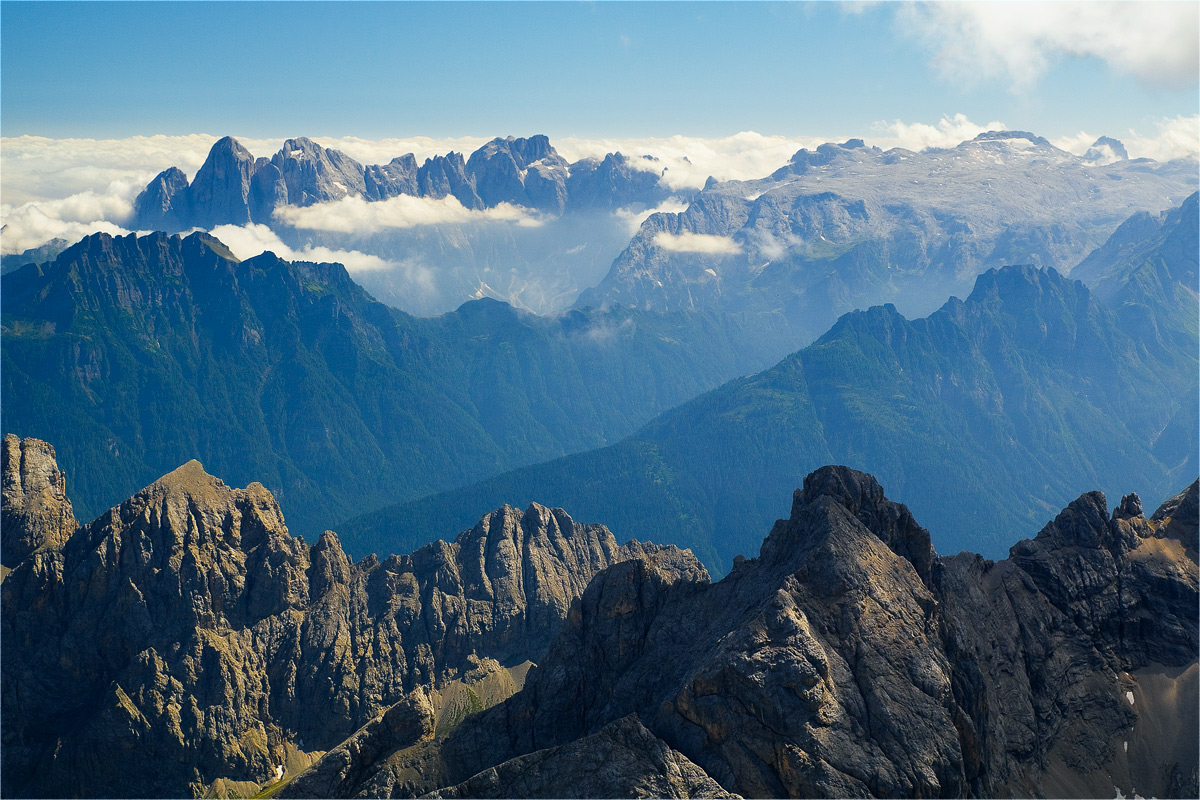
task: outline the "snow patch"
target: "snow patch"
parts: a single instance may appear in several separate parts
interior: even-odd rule
[[[1126,691],[1125,696],[1131,706],[1133,706],[1135,702],[1134,696],[1132,691]]]

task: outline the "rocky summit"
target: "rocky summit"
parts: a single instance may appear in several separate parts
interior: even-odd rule
[[[1189,797],[1197,794],[1197,483],[1146,518],[1136,495],[1126,496],[1111,515],[1102,493],[1085,494],[998,563],[968,553],[940,558],[906,506],[888,500],[874,477],[842,467],[825,467],[811,474],[795,494],[790,519],[777,522],[755,559],[739,559],[730,574],[717,584],[667,568],[657,556],[618,563],[598,573],[572,608],[544,660],[514,697],[468,719],[446,736],[411,733],[378,742],[366,758],[341,749],[338,774],[354,780],[333,782],[320,763],[284,787],[283,796],[714,796],[724,792],[756,797],[1093,796],[1133,795]],[[613,765],[599,780],[598,762]]]
[[[669,186],[659,180],[663,170],[651,156],[635,162],[620,153],[609,153],[603,160],[585,159],[570,165],[542,134],[527,138],[497,137],[467,157],[455,152],[432,156],[419,167],[412,152],[392,159],[387,165],[363,165],[338,150],[326,148],[305,137],[290,139],[270,158],[256,158],[232,136],[217,141],[191,183],[180,169],[172,166],[155,177],[135,199],[131,224],[140,229],[176,232],[195,227],[210,229],[219,225],[270,224],[276,210],[287,207],[303,207],[354,196],[372,203],[404,195],[440,199],[451,195],[467,209],[493,208],[504,202],[557,216],[573,210],[612,209],[625,206],[654,207],[673,193]]]
[[[437,541],[409,555],[350,561],[331,531],[310,545],[289,533],[273,496],[258,483],[234,490],[190,461],[87,525],[77,527],[49,444],[10,435],[4,439],[3,493],[5,577],[2,588],[3,795],[8,796],[179,796],[250,791],[281,774],[300,769],[379,717],[388,735],[398,735],[403,710],[389,710],[413,691],[422,691],[435,717],[431,728],[446,732],[464,716],[517,691],[530,660],[540,660],[556,629],[595,573],[628,558],[656,559],[662,569],[689,579],[707,579],[703,568],[689,552],[632,542],[620,547],[604,526],[576,524],[563,510],[499,508],[451,543]]]

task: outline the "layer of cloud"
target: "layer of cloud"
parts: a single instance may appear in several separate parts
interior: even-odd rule
[[[267,226],[259,224],[248,224],[243,226],[227,225],[217,226],[210,233],[221,241],[241,260],[269,251],[286,260],[297,260],[321,262],[335,262],[343,264],[349,273],[392,269],[396,265],[377,256],[354,250],[337,250],[322,246],[307,246],[299,250],[289,247]]]
[[[1015,89],[1024,89],[1034,84],[1057,58],[1072,57],[1101,59],[1117,72],[1131,74],[1146,85],[1178,88],[1197,85],[1197,65],[1200,52],[1200,4],[1189,2],[932,2],[900,5],[897,16],[899,26],[922,41],[933,52],[933,64],[946,78],[957,81],[997,78],[1010,81]]]
[[[89,190],[71,195],[62,199],[26,202],[19,205],[0,204],[0,252],[7,254],[20,253],[59,237],[73,242],[94,232],[104,232],[114,235],[122,235],[130,232],[122,226],[131,213],[128,187],[122,185],[110,186],[107,191],[97,192]]]
[[[741,253],[741,246],[730,238],[706,234],[701,234],[686,232],[677,235],[659,231],[653,238],[653,244],[663,249],[674,252],[713,255],[724,255]]]
[[[650,209],[636,210],[629,208],[621,208],[614,211],[614,215],[626,225],[630,238],[640,229],[643,222],[655,213],[681,213],[687,209],[688,204],[676,198],[669,198],[658,206]]]
[[[1182,158],[1200,158],[1200,114],[1161,119],[1156,124],[1156,130],[1151,136],[1132,129],[1123,133],[1103,132],[1099,134],[1085,131],[1051,140],[1054,145],[1077,155],[1083,155],[1101,135],[1108,135],[1118,139],[1125,145],[1130,158],[1148,158],[1162,162]]]
[[[505,203],[490,209],[478,210],[467,209],[453,196],[437,199],[402,195],[382,201],[371,202],[355,197],[347,197],[336,201],[304,207],[286,207],[275,210],[274,219],[293,228],[344,233],[374,233],[389,229],[403,229],[426,225],[449,224],[467,224],[481,222],[503,222],[526,226],[535,226],[542,223],[534,212]]]
[[[878,123],[887,136],[871,138],[872,143],[885,148],[900,147],[918,152],[928,148],[951,148],[986,131],[1007,129],[1003,122],[993,121],[983,124],[975,123],[961,113],[951,116],[943,116],[939,122],[933,125],[918,122],[909,124],[899,120],[889,123]]]
[[[672,190],[700,189],[710,175],[720,181],[757,179],[765,176],[787,163],[800,148],[814,148],[832,138],[771,136],[747,131],[730,136],[710,138],[679,136],[632,139],[597,139],[575,138],[556,139],[551,142],[561,155],[570,162],[586,158],[601,158],[607,153],[620,152],[629,157],[631,167],[662,174],[662,179]],[[656,160],[642,159],[642,155],[652,155]]]

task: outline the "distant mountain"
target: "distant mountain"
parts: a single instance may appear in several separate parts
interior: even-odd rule
[[[641,558],[613,565],[594,577],[522,691],[440,736],[382,733],[344,743],[281,789],[280,797],[427,796],[440,797],[689,796],[800,797],[1022,797],[1195,796],[1197,792],[1197,482],[1146,518],[1137,494],[1125,495],[1112,513],[1102,492],[1084,493],[997,563],[969,553],[940,557],[907,506],[890,501],[872,476],[831,465],[812,473],[794,493],[789,518],[777,521],[754,558],[741,560],[715,585]],[[961,504],[962,496],[944,495],[942,503]]]
[[[160,234],[136,238],[93,234],[48,263],[27,266],[3,277],[3,417],[6,430],[56,440],[60,461],[72,479],[76,504],[84,515],[96,514],[174,466],[196,455],[239,484],[259,480],[275,492],[297,530],[319,531],[334,521],[376,507],[479,480],[502,470],[615,441],[653,416],[741,372],[768,364],[777,354],[761,349],[763,318],[744,320],[713,314],[661,314],[617,310],[538,318],[492,300],[475,301],[437,319],[416,319],[375,302],[339,265],[284,261],[268,253],[240,262],[217,240],[201,233],[182,238]]]
[[[39,247],[27,249],[21,253],[0,256],[0,273],[6,273],[29,263],[40,263],[52,260],[72,243],[66,239],[54,238]]]
[[[274,498],[258,483],[234,490],[192,461],[162,477],[88,525],[76,528],[70,501],[59,492],[53,517],[14,513],[46,502],[44,482],[62,488],[63,478],[48,443],[9,436],[3,442],[3,504],[6,565],[10,539],[41,542],[15,562],[2,583],[3,796],[202,797],[233,786],[247,796],[281,772],[297,771],[387,710],[382,726],[394,735],[404,729],[403,709],[388,709],[420,687],[432,731],[448,731],[467,713],[515,692],[531,659],[539,660],[569,609],[595,572],[630,558],[645,558],[691,579],[708,578],[691,554],[652,545],[618,545],[603,525],[578,525],[559,508],[497,509],[452,543],[438,542],[408,555],[351,563],[329,531],[310,545],[289,534]]]
[[[345,154],[302,137],[288,140],[271,158],[253,156],[231,136],[217,141],[192,181],[175,167],[160,173],[136,199],[129,227],[139,230],[184,231],[254,223],[268,226],[287,246],[301,252],[314,247],[357,251],[377,257],[374,268],[357,271],[353,277],[380,301],[419,315],[444,314],[469,299],[491,297],[540,314],[558,313],[570,307],[581,291],[600,280],[629,240],[633,217],[672,198],[686,198],[692,191],[671,189],[661,178],[665,168],[652,156],[627,157],[619,153],[567,164],[543,134],[526,138],[496,138],[467,157],[456,152],[429,157],[420,166],[412,153],[398,156],[386,164],[364,166]],[[362,210],[341,209],[352,217],[329,222],[321,214],[298,221],[279,213],[352,199],[374,204],[403,198],[456,199],[467,211],[480,212],[508,204],[499,221],[483,213],[468,214],[440,204],[393,207],[370,222],[359,219]]]
[[[989,269],[1021,262],[1068,272],[1133,212],[1155,212],[1179,203],[1198,186],[1195,160],[1164,163],[1118,158],[1124,149],[1117,140],[1100,139],[1087,158],[1074,156],[1027,132],[987,132],[954,148],[914,152],[898,148],[885,151],[856,139],[797,152],[789,164],[762,180],[711,182],[681,214],[656,214],[647,219],[600,285],[581,294],[576,307],[611,305],[665,309],[716,307],[729,310],[779,310],[811,341],[846,311],[891,301],[907,314],[928,314],[947,296],[968,291],[976,276]],[[1119,155],[1102,159],[1098,150]]]
[[[662,170],[646,170],[617,152],[600,161],[587,159],[570,165],[557,152],[545,136],[495,138],[465,159],[459,153],[430,157],[419,168],[413,154],[400,155],[387,164],[364,166],[340,151],[322,146],[305,137],[288,139],[270,159],[253,157],[233,136],[217,140],[192,182],[175,166],[159,174],[135,200],[132,224],[139,229],[177,232],[196,227],[208,229],[224,224],[271,223],[274,211],[285,206],[304,207],[352,196],[376,202],[403,195],[438,199],[452,195],[468,209],[494,208],[503,202],[556,215],[573,210],[631,206],[654,207],[673,194],[658,178]]]
[[[1162,296],[1144,293],[1135,272],[1116,293],[1124,303],[1115,309],[1101,303],[1088,288],[1053,271],[1024,266],[987,271],[964,301],[953,298],[928,318],[908,320],[890,305],[847,314],[813,344],[758,375],[738,379],[660,416],[618,445],[514,471],[453,492],[364,515],[339,527],[351,552],[385,551],[462,527],[482,509],[538,498],[606,521],[621,535],[673,542],[693,549],[714,572],[724,572],[774,518],[773,500],[822,463],[849,463],[878,475],[929,523],[941,550],[971,549],[992,557],[1086,486],[1122,493],[1137,484],[1155,501],[1197,471],[1196,389],[1200,379],[1195,348],[1197,303],[1194,285]],[[1192,336],[1163,336],[1141,316],[1125,313],[1126,304],[1191,327]],[[1181,230],[1196,220],[1186,213],[1167,215]],[[1167,243],[1177,240],[1166,231],[1155,229]],[[1198,239],[1190,238],[1193,263]]]

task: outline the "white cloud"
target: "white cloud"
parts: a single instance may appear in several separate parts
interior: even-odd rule
[[[1003,130],[1007,127],[1002,121],[992,121],[982,125],[972,121],[959,112],[951,117],[945,116],[934,125],[923,123],[907,123],[897,120],[891,123],[877,123],[888,135],[884,137],[872,137],[867,140],[871,143],[884,148],[899,147],[915,151],[920,151],[927,148],[951,148],[984,132],[991,130]]]
[[[102,193],[89,190],[73,194],[63,199],[25,202],[18,205],[0,204],[0,223],[3,227],[0,237],[0,252],[6,254],[19,253],[58,237],[73,241],[95,232],[101,231],[115,235],[123,235],[129,232],[121,225],[130,217],[131,207],[129,199],[130,187],[116,182]]]
[[[1157,131],[1150,136],[1131,129],[1124,135],[1115,136],[1125,145],[1130,158],[1148,158],[1162,162],[1180,158],[1200,158],[1200,115],[1160,119],[1156,124]],[[1083,155],[1102,134],[1080,131],[1079,133],[1052,140],[1054,145],[1077,155]]]
[[[741,247],[731,239],[719,236],[686,232],[676,235],[665,232],[658,232],[651,241],[657,246],[669,251],[685,253],[716,255],[736,254],[741,252]]]
[[[1147,85],[1177,87],[1196,86],[1200,44],[1200,4],[1191,2],[931,2],[901,5],[896,17],[901,28],[920,39],[933,53],[933,65],[946,77],[957,81],[990,78],[1008,79],[1018,91],[1035,83],[1055,59],[1063,57],[1099,58],[1118,72],[1131,74]]]
[[[284,260],[299,260],[321,262],[335,262],[343,264],[350,273],[392,269],[398,266],[377,256],[354,250],[337,250],[322,246],[307,246],[299,250],[288,247],[268,226],[257,224],[248,224],[244,226],[224,225],[214,228],[210,233],[221,241],[240,259],[246,259],[270,250]]]
[[[681,213],[687,209],[688,204],[676,198],[668,198],[665,202],[654,208],[639,211],[629,208],[620,208],[613,211],[614,215],[626,225],[629,236],[633,236],[640,228],[643,222],[655,213]]]
[[[426,225],[447,224],[465,224],[477,222],[505,222],[525,226],[536,226],[542,223],[534,212],[505,203],[490,209],[478,210],[467,209],[453,196],[436,199],[403,195],[382,201],[370,202],[358,197],[348,197],[335,201],[304,207],[286,207],[275,210],[275,219],[294,228],[345,233],[372,233],[387,229],[403,229]]]
[[[720,181],[757,179],[765,176],[787,163],[793,154],[803,147],[813,148],[831,138],[768,136],[747,130],[731,136],[712,138],[679,136],[631,139],[591,139],[570,137],[551,141],[559,153],[570,162],[590,157],[601,158],[607,153],[620,152],[629,157],[631,167],[658,174],[666,167],[662,179],[672,190],[701,188],[710,175]],[[657,160],[642,159],[642,155],[654,155]]]

